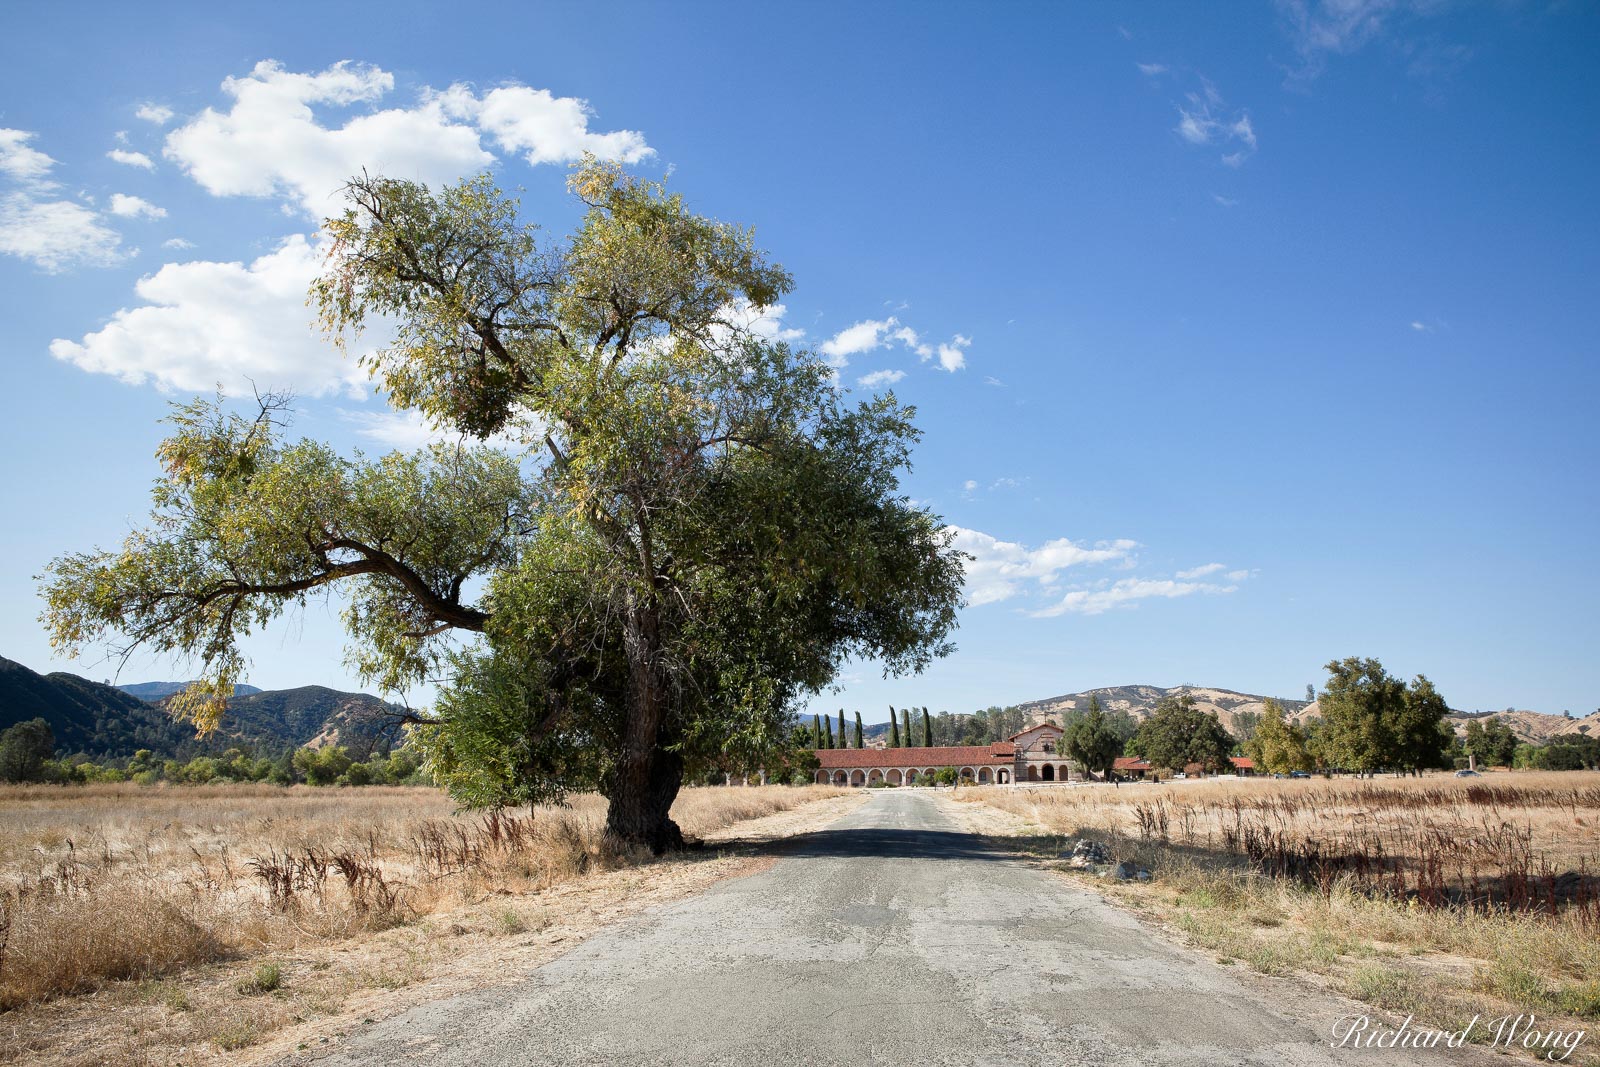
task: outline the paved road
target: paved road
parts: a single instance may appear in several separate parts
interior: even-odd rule
[[[1465,1063],[1476,1054],[1330,1050],[1325,1035],[1342,1008],[1332,999],[1301,997],[1290,1010],[1270,1008],[1232,969],[1157,939],[1094,895],[958,832],[935,798],[921,791],[885,790],[827,829],[801,838],[773,868],[611,927],[514,984],[433,1002],[368,1028],[318,1061],[319,1066],[424,1064],[449,1067],[579,1063],[634,1064],[1139,1064],[1144,1063],[1302,1065],[1351,1062]]]

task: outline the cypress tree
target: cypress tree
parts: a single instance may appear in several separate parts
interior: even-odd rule
[[[840,748],[848,748],[849,746],[846,731],[846,725],[844,709],[840,708],[838,712],[838,739]]]
[[[890,739],[888,744],[890,748],[897,748],[901,747],[901,739],[897,716],[895,710],[891,704],[890,709]]]
[[[928,709],[925,705],[922,709],[922,727],[923,747],[933,747],[933,742],[932,724]]]
[[[812,737],[812,746],[815,750],[823,748],[822,739],[822,729],[820,717],[814,713],[813,720],[813,725],[811,729]]]
[[[824,736],[825,743],[824,747],[831,750],[835,747],[833,734],[831,720],[824,720],[825,738]]]
[[[901,713],[902,717],[901,734],[904,744],[908,747],[912,746],[913,742],[913,737],[911,731],[909,713],[909,709],[902,709]]]
[[[864,749],[864,742],[863,727],[861,715],[859,711],[855,713],[855,747],[858,749]]]

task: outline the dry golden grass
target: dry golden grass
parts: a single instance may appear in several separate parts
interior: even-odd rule
[[[0,1013],[51,998],[91,992],[109,982],[135,980],[159,991],[162,979],[217,960],[248,961],[379,931],[467,905],[532,893],[599,871],[629,866],[646,857],[614,854],[601,846],[605,802],[595,795],[575,797],[569,807],[495,814],[456,812],[438,790],[415,788],[314,789],[263,786],[149,787],[119,784],[82,787],[0,787]],[[843,792],[830,787],[685,789],[672,812],[687,835],[696,836]],[[264,1025],[257,1010],[247,1028],[222,1026],[214,1040],[222,1047],[240,1047],[259,1038]],[[372,985],[406,984],[406,966],[371,975]],[[519,932],[515,911],[500,909],[505,933]]]
[[[1301,974],[1396,1014],[1460,1029],[1474,1013],[1490,1018],[1523,1010],[1591,1032],[1600,1016],[1600,931],[1594,899],[1595,874],[1600,871],[1600,774],[1525,772],[1462,778],[1291,781],[1251,779],[1029,789],[961,789],[956,798],[1009,813],[1004,832],[1022,835],[1032,850],[1054,861],[1065,838],[1084,838],[1106,844],[1114,859],[1151,870],[1151,882],[1094,882],[1113,898],[1168,924],[1191,943],[1267,975]]]

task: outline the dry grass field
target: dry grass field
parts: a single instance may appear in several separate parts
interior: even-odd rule
[[[281,1008],[285,958],[305,959],[327,946],[360,946],[395,928],[456,933],[521,934],[531,923],[517,902],[589,876],[653,863],[648,857],[610,853],[600,844],[605,802],[597,796],[576,796],[569,807],[499,813],[456,813],[441,791],[421,788],[321,789],[256,785],[173,787],[102,785],[84,787],[0,786],[0,1036],[0,1062],[105,1062],[113,1046],[132,1061],[191,1062],[259,1043],[271,1030],[332,1008],[314,1003]],[[685,789],[672,813],[692,838],[844,792],[826,787]],[[200,1049],[192,1060],[176,1053],[169,1042],[132,1040],[108,1027],[102,1041],[61,1042],[60,1024],[80,1016],[75,1000],[132,1012],[132,1030],[167,1027]],[[335,996],[406,985],[421,974],[419,961],[378,952],[366,968],[348,964]]]
[[[1096,880],[1111,896],[1168,924],[1192,943],[1268,975],[1305,974],[1391,1012],[1459,1027],[1476,1012],[1493,1019],[1510,1011],[1528,1011],[1593,1030],[1600,1017],[1600,775],[1596,774],[1518,772],[1459,778],[1336,780],[1209,779],[1187,782],[1018,789],[961,789],[957,798],[1009,813],[1005,832],[1033,836],[1033,848],[1056,859],[1066,838],[1088,839],[1105,845],[1113,858],[1151,871],[1150,882]]]

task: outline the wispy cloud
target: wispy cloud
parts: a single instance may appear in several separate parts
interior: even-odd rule
[[[1022,593],[1031,586],[1036,591],[1051,584],[1063,570],[1086,565],[1126,562],[1137,547],[1137,542],[1124,539],[1083,544],[1064,538],[1052,540],[1034,548],[1018,543],[1002,541],[984,532],[952,526],[954,547],[975,557],[967,564],[966,589],[969,602],[975,606],[1007,600]],[[977,482],[968,481],[968,492],[977,488]]]
[[[1136,63],[1137,69],[1143,74],[1150,77],[1155,77],[1167,72],[1168,68],[1164,64],[1156,63]]]
[[[167,214],[166,210],[139,197],[115,192],[110,198],[109,211],[114,215],[127,218],[164,218]]]
[[[138,108],[135,113],[137,118],[159,126],[168,123],[174,116],[173,110],[165,106],[147,103]]]
[[[1237,586],[1166,579],[1125,578],[1091,588],[1070,591],[1053,605],[1030,613],[1033,617],[1046,618],[1071,613],[1087,615],[1098,615],[1117,607],[1152,598],[1175,599],[1199,594],[1216,595],[1236,592]]]
[[[1174,131],[1185,141],[1191,145],[1216,147],[1224,150],[1220,158],[1225,165],[1238,167],[1257,150],[1258,140],[1252,120],[1247,112],[1228,108],[1223,98],[1212,83],[1203,79],[1201,89],[1185,95],[1184,101],[1178,104],[1179,122]]]
[[[106,157],[117,163],[149,170],[154,170],[154,162],[145,154],[135,151],[120,149],[114,149],[106,153]]]
[[[969,337],[957,333],[949,342],[934,345],[928,344],[917,331],[894,316],[879,320],[863,320],[843,329],[819,345],[818,350],[835,369],[841,370],[848,366],[851,358],[897,343],[925,363],[937,357],[941,369],[953,372],[965,366],[964,351],[973,343]]]
[[[881,386],[894,384],[904,379],[905,371],[885,369],[869,373],[857,379],[857,386],[868,389],[875,389]]]
[[[59,197],[59,184],[50,178],[57,161],[32,145],[36,133],[17,129],[0,129],[0,176],[8,186],[0,192],[0,253],[25,260],[51,274],[77,266],[109,266],[124,260],[119,235],[104,224],[102,215],[83,203]]]

